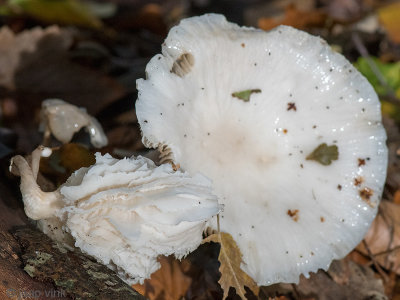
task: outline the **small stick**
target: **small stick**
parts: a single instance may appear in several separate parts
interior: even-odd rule
[[[385,273],[376,261],[374,256],[371,251],[368,245],[365,240],[363,240],[363,244],[367,251],[368,255],[372,261],[379,274],[383,277],[382,278],[386,284],[389,280],[388,275]]]
[[[360,37],[357,33],[353,32],[352,35],[352,40],[356,48],[360,54],[366,61],[374,74],[377,78],[381,85],[386,89],[387,95],[387,96],[381,97],[390,102],[397,104],[400,104],[400,100],[395,96],[395,92],[388,84],[382,73],[380,71],[376,64],[371,58],[367,50]]]

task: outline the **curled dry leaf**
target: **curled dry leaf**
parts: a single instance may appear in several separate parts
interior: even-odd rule
[[[373,223],[365,238],[366,245],[362,242],[357,248],[359,251],[366,255],[372,254],[375,261],[384,268],[400,274],[400,205],[386,201],[383,201],[380,206],[379,213]]]
[[[259,288],[253,279],[242,270],[240,266],[242,262],[242,255],[239,248],[230,234],[222,232],[220,233],[213,234],[204,239],[203,243],[211,242],[220,243],[220,252],[219,256],[221,277],[219,282],[224,292],[223,299],[226,299],[228,295],[230,287],[235,288],[236,292],[242,299],[246,299],[245,293],[246,295],[245,286],[246,286],[257,296],[259,292]]]
[[[143,284],[136,284],[131,286],[141,294],[151,300],[161,299],[168,300],[181,300],[185,295],[192,282],[191,278],[185,274],[190,266],[190,262],[186,259],[179,261],[172,256],[164,257],[166,256],[160,256],[158,260],[161,264],[161,268],[153,274],[150,279],[146,279]]]

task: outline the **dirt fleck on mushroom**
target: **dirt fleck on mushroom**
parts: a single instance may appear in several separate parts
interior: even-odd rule
[[[292,110],[297,111],[297,108],[294,102],[291,102],[287,103],[287,111],[288,111]]]
[[[286,134],[287,134],[288,130],[287,129],[283,129],[283,133]]]
[[[359,167],[365,165],[366,164],[365,159],[358,158],[358,165]]]
[[[363,200],[370,204],[369,201],[373,194],[373,190],[367,187],[364,187],[363,189],[359,191],[359,194]]]
[[[244,49],[245,45],[243,42],[241,45]]]
[[[354,181],[354,185],[356,186],[360,186],[363,182],[364,181],[363,177],[360,176],[360,177],[355,178]]]
[[[289,209],[287,212],[288,217],[289,216],[296,222],[298,221],[299,217],[298,215],[299,211],[298,209],[292,210]]]
[[[338,190],[342,190],[342,186],[339,184],[338,183],[337,188]]]
[[[325,218],[321,216],[320,219],[320,220],[322,223],[325,222]]]

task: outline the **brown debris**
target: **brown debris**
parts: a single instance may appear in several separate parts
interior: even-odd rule
[[[293,220],[293,221],[297,222],[299,218],[299,214],[298,216],[299,211],[298,209],[292,210],[289,209],[287,212],[287,215],[291,217]]]
[[[359,194],[364,201],[369,201],[373,194],[373,190],[367,187],[363,188],[363,189],[359,191]]]
[[[287,111],[288,111],[292,110],[297,111],[297,108],[294,102],[291,102],[287,103]]]
[[[358,158],[358,164],[359,168],[360,166],[364,166],[366,163],[365,159]]]
[[[359,186],[364,182],[364,178],[360,176],[356,178],[354,178],[354,184],[355,186]]]

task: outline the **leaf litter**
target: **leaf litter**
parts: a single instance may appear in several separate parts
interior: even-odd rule
[[[143,61],[157,53],[160,42],[167,31],[166,24],[172,24],[187,14],[199,14],[205,12],[224,12],[232,21],[248,20],[266,30],[280,24],[287,24],[322,36],[355,62],[356,67],[366,76],[381,97],[390,155],[387,182],[378,215],[362,243],[344,259],[333,262],[329,270],[311,274],[309,279],[302,277],[298,285],[280,284],[268,287],[258,287],[240,268],[240,251],[230,236],[224,233],[215,233],[206,238],[203,245],[181,261],[168,257],[158,258],[163,267],[141,286],[134,287],[150,299],[257,299],[269,299],[274,296],[278,299],[400,299],[400,135],[399,131],[400,117],[400,76],[399,72],[400,46],[398,25],[400,8],[398,4],[384,1],[317,1],[299,1],[298,5],[290,3],[284,5],[274,0],[267,4],[234,2],[243,7],[243,15],[239,16],[214,1],[195,1],[191,4],[182,4],[182,1],[169,0],[164,4],[149,4],[144,1],[126,4],[127,10],[118,12],[105,23],[113,29],[124,31],[121,36],[101,38],[95,28],[104,23],[94,16],[85,26],[67,18],[62,23],[77,25],[82,28],[51,26],[43,28],[33,27],[20,16],[10,16],[0,29],[0,76],[1,126],[10,130],[19,137],[17,145],[5,143],[4,159],[16,151],[28,153],[42,140],[37,130],[41,100],[57,97],[88,109],[89,114],[102,115],[101,121],[110,140],[110,146],[103,151],[127,150],[123,153],[140,154],[143,149],[136,120],[120,122],[122,114],[116,107],[124,103],[125,111],[133,110],[132,100],[136,98],[135,92],[127,94],[127,87],[135,85],[134,81],[143,71]],[[54,151],[54,157],[42,161],[40,178],[44,176],[56,186],[78,168],[92,164],[94,149],[84,142],[80,145],[67,144]],[[72,59],[73,49],[83,40],[95,41],[107,50],[102,58],[101,65],[105,62],[107,68],[96,68],[96,63],[83,64]],[[357,31],[378,70],[378,76],[367,59],[348,38],[348,32]],[[378,18],[379,24],[367,33],[352,25],[372,14]],[[326,146],[322,152],[314,153],[313,159],[321,163],[332,163],[336,156],[336,151]],[[251,17],[255,10],[259,14],[263,12],[262,5],[274,8],[274,15]],[[53,23],[47,16],[35,15],[33,25]],[[113,62],[118,61],[118,65],[110,63],[109,53],[113,53]],[[13,114],[6,113],[11,104],[15,108]],[[95,31],[87,31],[81,27],[92,27]],[[379,75],[385,80],[387,87],[378,79]],[[387,86],[395,92],[388,96]],[[113,1],[119,7],[121,1]]]

